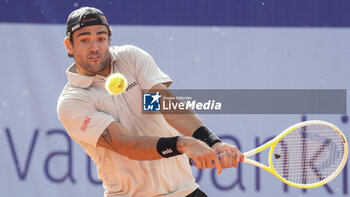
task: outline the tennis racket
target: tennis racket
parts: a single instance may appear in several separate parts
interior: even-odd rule
[[[315,120],[298,123],[288,128],[273,139],[261,146],[247,152],[243,153],[243,157],[240,162],[247,163],[256,166],[269,172],[285,183],[292,186],[300,188],[312,188],[321,186],[329,182],[339,174],[347,162],[348,154],[348,143],[346,138],[341,130],[332,124],[324,121]],[[268,148],[270,148],[268,156],[268,166],[248,158]],[[191,161],[192,165],[195,163]]]

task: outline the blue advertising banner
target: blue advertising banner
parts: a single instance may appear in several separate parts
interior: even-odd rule
[[[100,1],[88,0],[71,0],[67,1],[61,0],[54,1],[38,0],[0,0],[0,22],[7,22],[34,23],[66,23],[66,18],[70,12],[79,7],[88,6],[96,7],[102,9],[108,18],[109,23],[123,25],[169,25],[192,26],[248,26],[295,27],[350,27],[349,19],[350,2],[346,0],[339,0],[335,1],[329,0],[282,0],[204,0],[151,0],[147,1],[141,0],[104,0]]]

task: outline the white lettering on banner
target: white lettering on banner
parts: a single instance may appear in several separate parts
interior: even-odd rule
[[[194,100],[190,101],[182,102],[173,102],[170,100],[163,100],[163,106],[162,104],[163,110],[189,110],[187,109],[196,110],[221,110],[222,108],[222,104],[221,102],[217,102],[214,100],[209,100],[206,102],[199,102]]]

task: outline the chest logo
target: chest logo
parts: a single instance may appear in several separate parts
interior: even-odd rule
[[[127,86],[127,87],[125,91],[127,91],[138,85],[136,81],[135,81],[131,83]]]

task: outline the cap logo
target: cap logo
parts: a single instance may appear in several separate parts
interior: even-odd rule
[[[80,28],[80,24],[78,24],[74,26],[71,28],[72,33],[73,32],[77,29]]]

